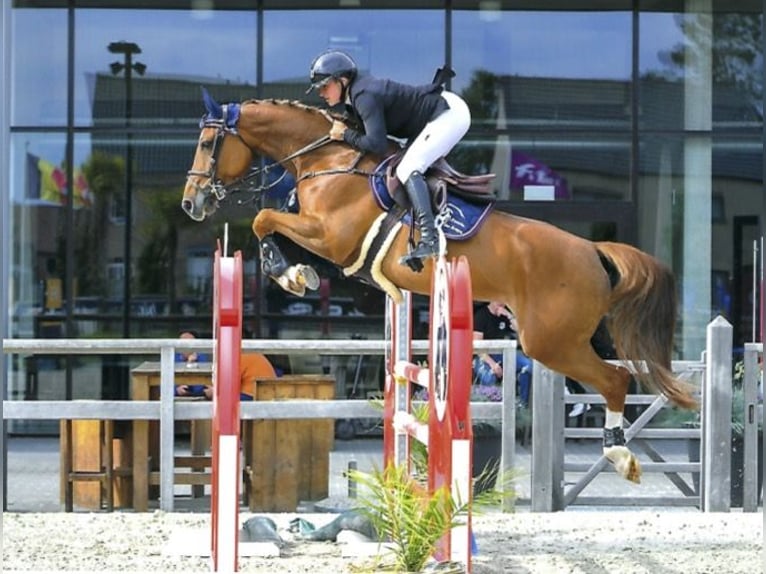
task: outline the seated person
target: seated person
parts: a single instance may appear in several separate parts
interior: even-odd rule
[[[199,363],[208,363],[212,360],[204,353],[198,353],[195,351],[177,351],[175,357],[176,363],[185,363],[189,366],[193,366]],[[205,389],[205,385],[177,385],[173,394],[178,397],[200,397],[204,395]],[[182,332],[178,335],[179,339],[197,339],[197,332],[190,329]]]
[[[253,401],[253,389],[255,380],[261,378],[273,378],[277,376],[274,368],[269,361],[263,354],[254,352],[243,352],[240,356],[240,399],[246,401]],[[203,388],[204,396],[210,401],[213,397],[213,386],[208,386]]]
[[[503,303],[498,301],[492,301],[477,308],[474,314],[474,340],[517,339],[515,318]],[[474,358],[473,368],[475,381],[483,385],[496,385],[502,383],[502,353],[481,353]],[[523,352],[521,348],[517,346],[516,359],[516,372],[518,379],[520,401],[524,406],[528,405],[532,370],[532,361]]]
[[[211,360],[206,354],[193,351],[178,351],[175,355],[175,362],[180,363],[184,363],[188,366],[192,366],[199,362],[210,362]],[[174,393],[175,396],[203,396],[206,385],[176,385]],[[197,332],[192,330],[184,330],[179,335],[179,339],[197,339]]]

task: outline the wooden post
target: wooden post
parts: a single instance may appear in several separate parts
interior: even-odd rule
[[[548,369],[535,360],[533,369],[534,391],[532,395],[532,406],[533,416],[532,429],[531,510],[535,512],[551,512],[563,509],[564,415],[564,383],[563,376]]]

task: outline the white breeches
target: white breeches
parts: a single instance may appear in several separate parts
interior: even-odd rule
[[[444,91],[440,94],[448,103],[449,109],[427,124],[420,134],[410,144],[402,160],[396,169],[396,174],[401,183],[405,183],[412,173],[416,171],[423,173],[438,159],[447,155],[461,139],[469,129],[471,121],[470,111],[466,103],[460,96],[448,91]]]

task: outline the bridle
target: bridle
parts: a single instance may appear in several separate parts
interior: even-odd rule
[[[191,169],[187,173],[187,178],[193,176],[203,177],[209,180],[205,194],[206,196],[213,193],[218,201],[222,200],[226,197],[227,193],[226,187],[216,174],[216,168],[220,151],[221,145],[226,134],[230,134],[234,135],[244,142],[235,127],[227,127],[226,112],[224,109],[223,118],[219,119],[214,119],[207,116],[203,117],[200,121],[200,129],[214,128],[215,131],[209,163],[207,169],[203,171]]]
[[[200,129],[214,128],[215,132],[208,166],[206,170],[187,170],[187,177],[196,176],[208,179],[208,184],[203,187],[198,187],[207,198],[212,193],[219,202],[223,200],[230,194],[244,191],[253,195],[248,201],[255,201],[265,192],[277,186],[287,175],[287,170],[283,170],[282,174],[275,180],[269,183],[255,185],[254,181],[261,176],[267,175],[276,168],[296,158],[311,152],[333,141],[328,134],[323,136],[281,159],[261,167],[254,167],[245,175],[227,185],[216,175],[216,170],[222,142],[227,134],[236,136],[252,153],[252,149],[242,137],[236,127],[235,123],[237,118],[232,121],[228,116],[228,105],[222,105],[222,118],[212,118],[209,114],[200,119]],[[356,167],[363,155],[360,151],[350,167],[344,168],[338,168],[306,173],[296,179],[296,184],[301,181],[322,175],[345,173],[370,176],[371,172],[361,170]],[[332,124],[332,119],[326,112],[322,111]]]

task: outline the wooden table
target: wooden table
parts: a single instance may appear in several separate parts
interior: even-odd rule
[[[150,479],[150,471],[158,469],[158,448],[152,448],[152,441],[150,437],[152,427],[156,429],[158,425],[156,421],[136,420],[132,422],[133,446],[132,460],[133,476],[133,510],[142,512],[148,510]],[[131,399],[142,401],[159,399],[160,378],[160,362],[145,362],[131,370]],[[185,363],[175,363],[175,385],[212,385],[212,363],[194,363],[190,366]],[[199,432],[192,432],[192,455],[204,454],[210,446],[209,433]],[[204,421],[192,421],[198,423]],[[150,470],[150,464],[154,467]],[[198,484],[199,488],[205,488]]]

